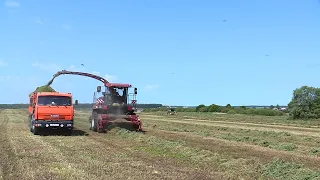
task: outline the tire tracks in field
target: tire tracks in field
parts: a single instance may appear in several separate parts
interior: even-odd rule
[[[139,171],[150,172],[142,175],[148,179],[175,179],[178,173],[182,179],[187,179],[191,177],[195,177],[198,175],[202,174],[203,179],[210,179],[208,176],[203,175],[211,173],[204,173],[194,169],[191,170],[190,167],[180,164],[172,159],[165,158],[165,159],[161,158],[157,158],[144,154],[144,152],[132,150],[129,145],[127,146],[122,143],[108,139],[108,134],[100,134],[96,132],[88,132],[89,136],[85,137],[97,143],[97,145],[101,147],[100,153],[104,154],[105,153],[129,153],[128,159],[125,161],[115,162],[122,164],[126,166],[134,171],[137,167],[141,170]],[[151,174],[152,170],[159,170],[162,172],[168,172],[164,176],[160,176],[157,174]],[[81,124],[78,129],[84,129],[85,123],[82,121],[79,125]],[[217,172],[213,175],[220,178],[222,175]],[[114,134],[110,134],[110,137],[115,138],[119,138]],[[139,145],[140,142],[133,142],[134,144]],[[137,172],[131,175],[133,176],[137,176]],[[120,140],[123,141],[127,141],[121,137]],[[107,149],[102,147],[109,147]],[[128,143],[131,144],[132,142]]]
[[[0,177],[4,179],[21,179],[21,174],[17,174],[18,166],[18,161],[12,145],[10,141],[10,137],[8,135],[8,130],[7,130],[9,122],[9,117],[4,113],[6,112],[2,110],[0,114],[0,122],[1,120],[0,127],[0,155],[0,159],[1,171],[2,173]]]
[[[165,118],[161,116],[145,115],[140,116],[143,117],[141,118],[146,117],[147,120],[168,122],[172,122],[186,124],[192,124],[219,127],[224,127],[240,129],[256,130],[263,131],[285,132],[286,132],[297,135],[306,135],[310,136],[319,137],[320,135],[320,129],[312,128],[293,127],[288,126],[272,125],[265,125],[250,123],[227,122],[223,121],[208,120],[188,119],[181,119],[171,118],[165,119]]]
[[[10,133],[14,142],[21,144],[11,149],[16,150],[21,159],[21,168],[28,172],[21,172],[28,176],[27,179],[66,179],[61,177],[66,173],[68,174],[68,178],[83,179],[88,179],[88,176],[85,176],[85,170],[81,169],[75,168],[75,164],[67,161],[67,157],[56,147],[51,145],[42,138],[44,137],[33,135],[29,130],[28,125],[26,121],[27,113],[14,113],[19,111],[13,110],[9,110],[13,112],[7,114],[9,121],[12,117],[12,122],[16,122],[15,126],[22,131],[16,133],[8,132],[5,134],[10,135]],[[38,170],[43,169],[40,171]]]
[[[175,161],[171,159],[155,158],[151,156],[147,156],[141,151],[135,151],[128,150],[123,147],[123,145],[116,143],[108,143],[107,140],[100,138],[107,138],[105,135],[101,134],[97,134],[91,133],[90,138],[95,140],[95,141],[99,142],[103,145],[108,144],[108,146],[111,146],[119,151],[121,149],[122,152],[126,152],[130,151],[130,158],[137,159],[141,163],[143,163],[139,165],[144,165],[145,167],[150,166],[154,167],[151,169],[156,169],[162,171],[173,172],[173,174],[169,175],[170,173],[166,175],[170,177],[163,177],[163,176],[159,179],[169,179],[173,178],[174,174],[177,173],[181,175],[178,179],[186,179],[190,178],[191,179],[195,179],[192,177],[196,177],[201,175],[202,174],[202,179],[210,179],[210,178],[202,173],[198,172],[197,170],[192,169],[192,173],[190,170],[187,166],[183,167]],[[220,174],[215,172],[215,176],[220,178],[223,176]],[[150,176],[154,179],[158,179],[160,177],[156,175],[154,176]],[[185,175],[184,177],[180,177],[183,175]],[[181,167],[179,168],[177,170],[177,167]]]

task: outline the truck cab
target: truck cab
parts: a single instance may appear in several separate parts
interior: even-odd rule
[[[72,93],[48,92],[35,92],[30,95],[29,114],[29,122],[30,130],[34,135],[39,134],[39,130],[54,129],[64,130],[66,133],[71,135],[73,129],[74,115],[74,107],[72,101]]]

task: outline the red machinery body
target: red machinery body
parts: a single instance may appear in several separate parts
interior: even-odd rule
[[[57,76],[64,74],[79,75],[89,77],[96,79],[100,81],[104,84],[105,90],[103,93],[101,90],[101,86],[98,86],[96,91],[93,96],[93,101],[92,114],[89,119],[90,125],[90,129],[94,131],[100,132],[104,132],[111,123],[112,125],[114,120],[121,119],[127,122],[131,123],[132,128],[137,131],[142,131],[142,123],[139,117],[135,112],[136,106],[136,102],[137,88],[134,88],[130,84],[114,83],[110,83],[105,79],[99,76],[90,73],[76,72],[63,70],[58,72],[57,72],[47,85],[50,85]],[[133,88],[134,92],[128,92]]]

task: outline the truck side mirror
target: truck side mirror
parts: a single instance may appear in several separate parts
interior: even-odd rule
[[[137,94],[137,88],[134,88],[134,94]]]
[[[78,100],[75,100],[75,105],[78,105]]]
[[[97,92],[101,92],[101,86],[97,86]]]

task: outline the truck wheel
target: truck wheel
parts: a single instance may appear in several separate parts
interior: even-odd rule
[[[29,128],[30,132],[33,132],[32,125],[32,115],[29,115],[28,118]]]
[[[32,131],[34,135],[39,135],[39,128],[34,126],[33,124],[32,127]]]

